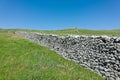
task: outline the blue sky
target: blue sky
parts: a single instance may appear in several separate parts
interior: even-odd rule
[[[120,29],[120,0],[0,0],[0,28],[19,28],[30,29],[49,30],[61,29],[70,28],[74,28],[91,29],[95,30],[106,29]]]

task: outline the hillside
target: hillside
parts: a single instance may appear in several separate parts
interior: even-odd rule
[[[57,30],[36,30],[22,29],[7,29],[7,30],[15,32],[13,31],[21,31],[34,32],[38,32],[48,34],[55,34],[65,36],[69,34],[83,35],[103,35],[116,36],[120,36],[119,33],[120,35],[120,29],[110,30],[91,30],[83,29],[71,28],[67,28],[69,29]],[[4,30],[5,29],[1,30],[4,31]]]
[[[34,43],[17,36],[14,34],[13,33],[14,30],[0,30],[0,80],[103,80],[99,75],[95,73],[90,71],[91,70],[86,69],[83,67],[71,61],[66,60],[59,55],[52,51],[44,47],[38,45]]]
[[[40,32],[49,34],[53,34],[64,35],[72,34],[83,35],[104,35],[117,36],[120,34],[120,30],[119,29],[117,30],[89,30],[83,29],[69,28],[71,29],[57,30],[53,30],[49,31],[51,30],[47,31],[49,30],[44,31],[40,31]]]

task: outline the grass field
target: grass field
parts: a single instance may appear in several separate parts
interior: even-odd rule
[[[17,36],[12,33],[11,30],[0,30],[0,80],[102,80],[104,79],[97,74],[71,61],[69,61],[63,58],[59,55],[55,53],[55,52],[48,49],[44,47],[38,45],[34,43]]]
[[[52,34],[63,35],[64,36],[65,34],[65,36],[69,34],[83,35],[103,35],[116,36],[120,36],[119,33],[120,35],[120,30],[119,29],[117,30],[91,30],[79,29],[72,28],[68,29],[60,30],[55,30],[51,31],[53,30],[49,31],[48,30],[42,31],[40,31],[40,32],[48,34]]]
[[[112,36],[116,36],[120,37],[120,29],[112,30],[90,30],[82,29],[72,28],[68,28],[70,29],[58,30],[34,30],[20,29],[9,29],[9,31],[14,31],[12,32],[17,31],[21,31],[34,32],[38,32],[48,34],[55,34],[59,35],[66,36],[69,34],[83,35],[105,35]]]

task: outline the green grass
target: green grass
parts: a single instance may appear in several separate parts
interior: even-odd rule
[[[61,35],[65,36],[69,34],[83,35],[103,35],[116,36],[120,36],[119,33],[120,35],[120,30],[93,30],[79,29],[72,28],[68,29],[60,30],[55,30],[47,31],[49,30],[41,31],[40,32],[48,34],[54,34]]]
[[[15,35],[10,31],[5,30],[1,30],[0,33],[0,80],[104,80],[99,75],[71,61],[69,61],[63,58],[59,55],[52,51],[47,48],[40,46],[34,43],[24,39]]]
[[[82,35],[105,35],[112,36],[116,36],[120,37],[120,29],[108,30],[91,30],[83,29],[71,28],[67,28],[69,29],[59,30],[35,30],[21,29],[6,29],[13,32],[15,31],[19,31],[32,32],[36,32],[48,34],[55,34],[59,35],[66,36],[69,34]],[[7,30],[1,29],[0,28],[1,31],[5,31]]]
[[[112,36],[116,36],[120,37],[120,29],[112,30],[90,30],[82,29],[72,28],[68,28],[70,29],[58,30],[34,30],[20,29],[7,29],[10,31],[14,31],[12,32],[16,31],[20,31],[33,32],[38,32],[48,34],[55,34],[59,35],[66,36],[69,34],[83,35],[105,35]]]

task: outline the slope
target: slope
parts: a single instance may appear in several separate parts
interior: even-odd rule
[[[8,30],[1,30],[0,33],[0,80],[103,80],[99,75],[84,68],[85,67],[80,66],[77,64],[71,61],[66,60],[59,55],[52,51],[44,47],[40,46],[36,44],[26,40],[13,34],[14,33]]]

